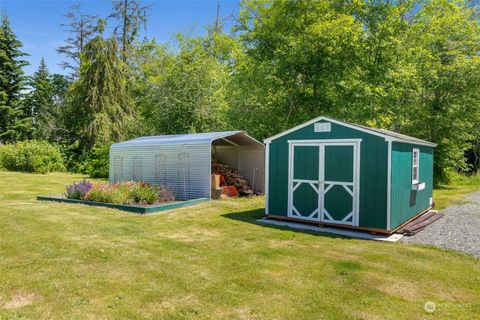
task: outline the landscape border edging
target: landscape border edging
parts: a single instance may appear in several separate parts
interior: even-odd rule
[[[201,198],[189,200],[172,202],[149,206],[128,205],[107,203],[91,201],[84,200],[70,199],[60,197],[56,196],[37,196],[37,200],[42,201],[50,201],[62,203],[80,204],[99,207],[103,207],[141,214],[146,214],[175,209],[183,207],[190,206],[200,203],[205,202],[211,200],[208,198]]]

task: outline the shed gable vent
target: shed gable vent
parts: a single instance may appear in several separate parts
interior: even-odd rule
[[[323,122],[319,123],[315,123],[314,128],[314,132],[330,132],[331,130],[331,123],[327,122]]]

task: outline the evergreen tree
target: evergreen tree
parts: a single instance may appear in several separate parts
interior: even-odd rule
[[[149,6],[143,6],[141,0],[114,0],[112,13],[109,18],[117,19],[118,23],[114,30],[117,40],[120,45],[120,54],[121,60],[125,63],[127,63],[133,52],[133,44],[138,35],[138,34],[142,27],[146,29],[147,13]]]
[[[76,135],[76,139],[84,150],[92,147],[97,143],[108,143],[128,136],[128,123],[133,112],[126,88],[126,65],[117,57],[117,43],[114,37],[106,39],[100,34],[93,39],[86,45],[81,64],[79,78],[72,86],[70,94],[70,113],[68,121],[68,125]]]
[[[55,119],[52,114],[54,106],[53,95],[53,87],[49,73],[44,59],[42,58],[38,69],[31,78],[29,84],[31,90],[24,101],[26,106],[25,111],[26,115],[32,119],[33,127],[32,137],[36,139],[45,140],[51,140],[52,135],[55,127]]]
[[[52,88],[52,95],[53,105],[49,112],[50,118],[52,120],[49,132],[48,141],[66,144],[70,141],[70,131],[66,123],[68,113],[67,96],[71,83],[68,76],[57,74],[52,74],[50,77],[50,81]]]
[[[79,3],[71,7],[71,9],[65,16],[70,22],[61,25],[68,29],[64,31],[70,32],[70,36],[65,41],[66,44],[58,48],[57,52],[65,55],[68,58],[60,64],[65,69],[71,71],[71,76],[75,79],[78,75],[78,70],[81,64],[81,56],[84,50],[85,46],[92,38],[95,34],[96,30],[95,20],[97,19],[97,16],[88,15],[81,12]]]
[[[3,14],[1,18],[0,35],[0,141],[7,141],[21,138],[25,131],[28,131],[28,121],[25,121],[22,107],[21,92],[24,87],[25,81],[25,76],[21,68],[28,64],[21,57],[27,55],[21,51],[22,44],[17,38],[10,26],[9,17]]]

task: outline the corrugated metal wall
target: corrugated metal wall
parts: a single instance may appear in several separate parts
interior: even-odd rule
[[[406,143],[393,142],[392,148],[391,207],[391,228],[394,229],[420,212],[426,209],[430,206],[430,201],[433,191],[433,158],[434,148],[432,147],[414,145]],[[419,183],[425,183],[425,190],[415,191],[412,190],[412,151],[414,147],[420,149],[419,172]]]
[[[240,147],[239,154],[239,173],[246,178],[249,182],[253,190],[264,194],[265,176],[265,148]]]
[[[117,148],[111,148],[110,153],[110,165],[109,180],[113,182],[129,180],[139,180],[158,185],[165,184],[171,187],[174,191],[176,199],[181,200],[192,199],[204,197],[210,197],[210,166],[211,156],[210,143],[195,144],[171,145],[143,146],[132,146]]]
[[[265,162],[264,158],[265,154],[265,149],[261,147],[239,146],[238,148],[235,146],[214,145],[212,148],[212,153],[217,160],[238,170],[239,174],[246,178],[251,188],[255,191],[262,193],[264,192],[265,176]]]
[[[227,146],[223,145],[212,145],[212,155],[220,162],[236,169],[238,169],[238,150],[236,146],[230,145]]]

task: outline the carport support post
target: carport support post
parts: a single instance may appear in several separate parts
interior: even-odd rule
[[[210,153],[209,170],[210,178],[208,179],[209,191],[209,199],[212,199],[212,148],[216,154],[216,150],[211,141],[210,144]]]
[[[237,172],[241,171],[240,170],[240,166],[239,153],[239,147],[238,144],[236,148],[237,156]]]

